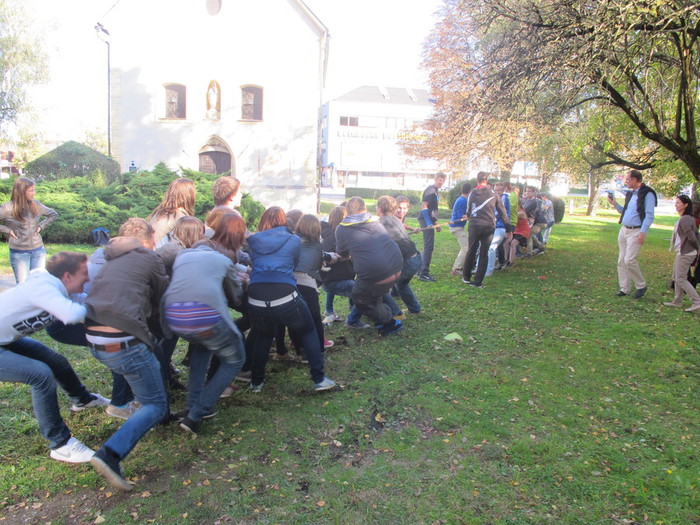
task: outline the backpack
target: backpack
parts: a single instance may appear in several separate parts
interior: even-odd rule
[[[109,230],[102,227],[94,228],[91,233],[94,245],[99,247],[108,245],[110,239]]]

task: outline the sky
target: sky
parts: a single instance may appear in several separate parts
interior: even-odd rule
[[[383,85],[389,87],[427,88],[427,74],[420,69],[422,44],[435,23],[434,13],[439,9],[442,0],[303,0],[330,31],[330,49],[325,100],[336,98],[362,85]],[[36,125],[42,130],[49,141],[59,144],[66,140],[83,140],[86,131],[106,130],[107,84],[106,45],[98,40],[94,27],[96,22],[104,19],[111,9],[118,9],[118,2],[138,0],[25,0],[28,11],[34,20],[35,29],[44,36],[49,59],[49,83],[31,91],[31,103],[41,117]]]
[[[335,98],[361,85],[383,85],[389,87],[427,88],[427,74],[420,69],[423,42],[435,24],[434,14],[443,2],[439,0],[304,0],[307,5],[329,29],[330,37],[329,67],[327,85],[329,98]]]

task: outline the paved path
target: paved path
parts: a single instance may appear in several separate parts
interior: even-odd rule
[[[15,287],[15,280],[13,274],[0,274],[0,292],[4,291],[9,288]]]

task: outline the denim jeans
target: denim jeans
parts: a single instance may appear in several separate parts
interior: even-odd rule
[[[87,340],[85,336],[86,331],[84,323],[67,325],[57,320],[46,328],[47,334],[53,339],[63,344],[88,347]],[[133,400],[133,394],[126,381],[121,375],[112,372],[113,384],[111,398],[111,404],[121,407]]]
[[[79,405],[89,402],[93,399],[90,393],[83,384],[66,358],[62,355],[38,341],[27,337],[23,337],[11,343],[3,345],[15,353],[46,364],[50,369],[56,381],[69,397],[73,404]]]
[[[174,330],[178,336],[193,343],[190,359],[190,368],[187,398],[188,417],[193,421],[200,421],[207,413],[212,412],[221,394],[239,372],[245,360],[245,351],[241,334],[236,328],[232,329],[226,321],[222,319],[213,327],[204,331],[194,332]],[[205,385],[207,373],[213,354],[217,356],[219,363],[217,370]]]
[[[152,351],[142,342],[132,347],[111,353],[91,349],[92,355],[111,370],[124,376],[139,402],[143,405],[108,439],[104,446],[118,456],[120,460],[124,459],[144,435],[166,415],[168,410],[168,399],[158,360]]]
[[[350,298],[355,281],[349,279],[347,280],[329,281],[324,283],[323,287],[327,294],[339,295],[345,297]],[[360,321],[361,317],[360,313],[350,299],[350,305],[351,309],[346,321],[349,324],[355,324]]]
[[[547,227],[546,223],[535,223],[531,228],[530,232],[530,236],[527,241],[528,253],[531,253],[533,249],[533,245],[538,249],[544,249],[544,243],[540,240],[539,235],[541,231]]]
[[[487,275],[491,275],[494,269],[496,256],[496,252],[499,245],[505,240],[506,236],[506,232],[505,228],[499,228],[495,228],[492,240],[488,250],[488,262],[486,272]]]
[[[44,245],[33,250],[21,251],[10,249],[10,263],[14,273],[17,285],[26,280],[30,271],[37,268],[45,268],[46,252]]]
[[[552,227],[554,223],[552,222],[548,222],[547,224],[547,228],[541,232],[542,236],[542,241],[543,239],[544,244],[547,244],[552,228]]]
[[[420,253],[418,253],[403,262],[404,263],[401,274],[395,285],[399,295],[408,309],[410,313],[417,313],[421,311],[421,307],[415,296],[415,295],[410,286],[410,282],[414,275],[418,272],[421,267],[422,261],[422,257]]]
[[[325,306],[324,315],[327,313],[334,313],[334,303],[335,295],[336,294],[327,292],[326,295]]]
[[[324,379],[324,369],[323,356],[315,326],[308,306],[299,294],[295,299],[278,306],[270,307],[261,307],[248,304],[248,308],[251,326],[251,335],[254,340],[254,346],[252,368],[252,384],[258,385],[264,381],[265,367],[268,359],[271,342],[275,334],[277,325],[283,325],[295,331],[299,334],[310,369],[313,382],[318,383]]]
[[[23,338],[0,347],[0,381],[7,382],[16,382],[30,385],[34,412],[42,436],[49,441],[50,448],[54,449],[64,445],[71,437],[70,432],[60,414],[56,389],[56,381],[51,369],[44,362],[21,355],[12,350],[40,343],[29,338]]]

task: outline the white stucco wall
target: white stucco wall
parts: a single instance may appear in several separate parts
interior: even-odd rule
[[[316,170],[317,116],[321,98],[320,61],[321,32],[302,12],[294,0],[264,0],[252,2],[223,2],[219,15],[208,15],[204,0],[122,0],[110,14],[105,24],[110,29],[112,50],[113,150],[124,168],[134,161],[139,168],[149,169],[162,160],[171,168],[199,168],[199,150],[213,134],[227,142],[234,159],[234,173],[242,182],[244,191],[249,191],[266,206],[277,205],[316,210]],[[167,82],[187,85],[187,117],[182,120],[165,119],[164,86]],[[263,87],[263,120],[259,122],[241,122],[241,86],[251,84]],[[207,86],[215,79],[221,87],[221,119],[205,119]]]

